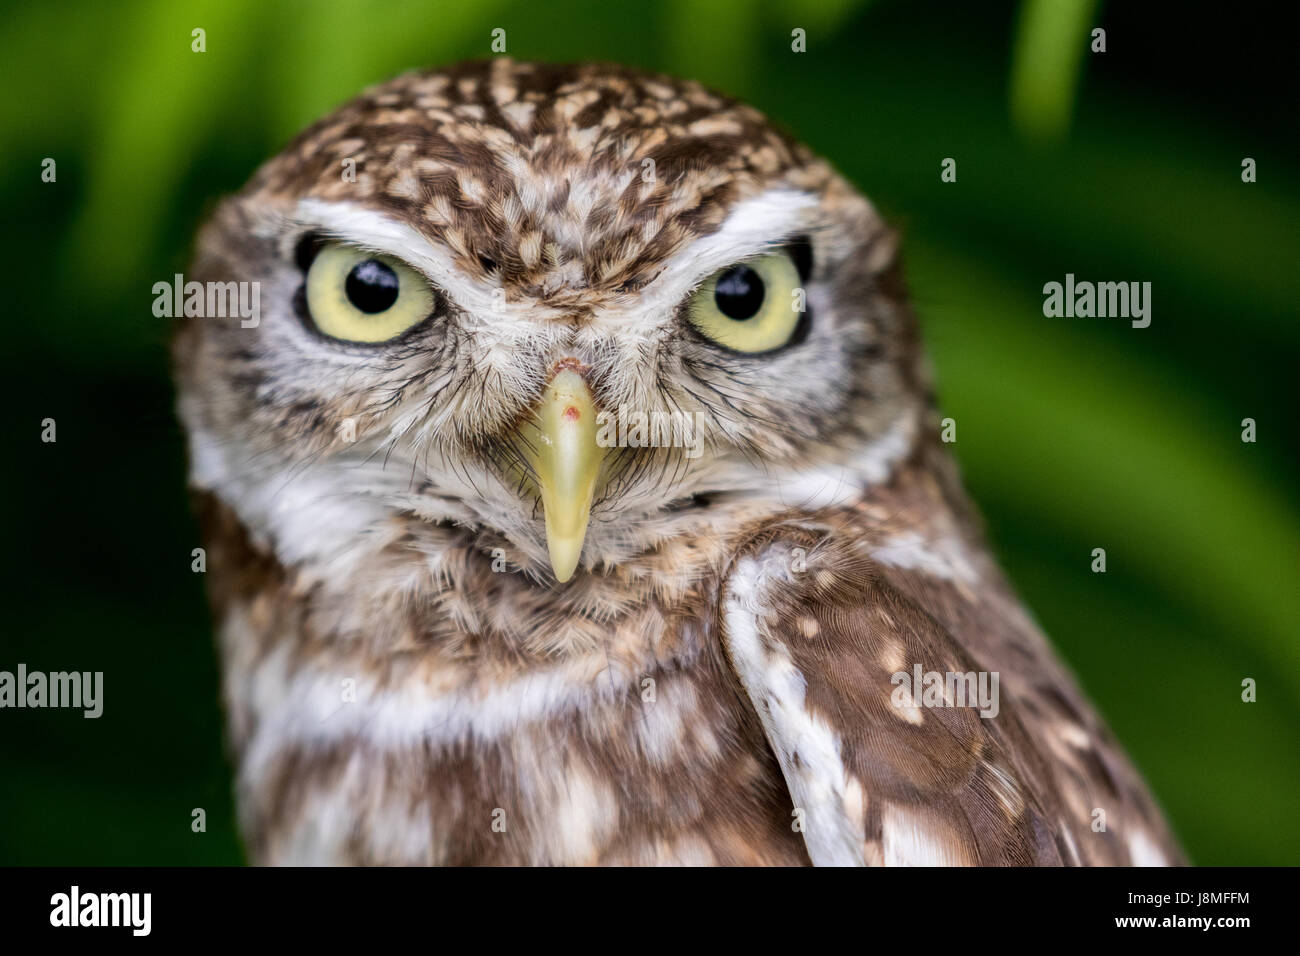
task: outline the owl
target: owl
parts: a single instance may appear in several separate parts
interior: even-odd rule
[[[178,321],[173,357],[217,628],[240,825],[251,861],[261,864],[746,865],[1143,865],[1180,863],[1179,848],[1141,780],[996,567],[943,442],[924,351],[901,279],[896,235],[845,178],[750,107],[691,83],[606,64],[542,65],[499,58],[404,76],[370,90],[310,127],[218,208],[200,233],[190,279],[211,288],[256,290],[256,316],[192,315]]]

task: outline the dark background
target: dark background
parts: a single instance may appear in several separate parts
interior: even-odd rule
[[[1197,864],[1300,863],[1300,634],[1300,514],[1297,509],[1297,127],[1292,34],[1260,8],[1150,3],[675,0],[631,5],[495,0],[473,3],[122,0],[109,4],[31,0],[8,8],[0,25],[0,66],[9,82],[0,106],[7,434],[0,669],[104,671],[105,716],[85,721],[77,711],[0,711],[0,863],[227,863],[239,861],[209,616],[189,552],[199,544],[186,497],[183,441],[172,414],[164,321],[151,316],[152,284],[185,270],[194,229],[218,197],[238,187],[300,127],[360,89],[403,70],[490,54],[490,31],[505,28],[510,56],[549,60],[610,59],[691,76],[750,100],[834,162],[904,231],[909,278],[936,363],[944,411],[958,421],[956,451],[1006,569],[1150,781]],[[1153,282],[1151,328],[1134,330],[1122,319],[1044,318],[1041,287],[1070,271],[1080,279]],[[1107,52],[1088,52],[1091,27],[1106,28]],[[1107,549],[1108,573],[1090,573],[1092,548]],[[807,53],[790,52],[792,28],[807,30]],[[939,181],[944,157],[957,159],[957,183]],[[1258,183],[1241,182],[1241,160],[1258,161]],[[1258,422],[1258,443],[1239,440],[1244,417]],[[42,419],[57,420],[57,443],[40,442]],[[57,183],[40,181],[43,158],[57,159]],[[1258,703],[1240,701],[1245,677],[1258,681]],[[190,52],[192,28],[206,29],[206,53]],[[195,807],[207,810],[207,833],[190,832]]]

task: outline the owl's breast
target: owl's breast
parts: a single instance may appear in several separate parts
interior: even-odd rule
[[[322,654],[306,662],[278,649],[245,671],[227,669],[227,684],[251,688],[243,702],[245,735],[238,745],[240,808],[253,857],[263,863],[598,864],[806,863],[779,770],[757,726],[711,654],[623,669],[589,658],[547,665],[491,683],[452,679],[416,653],[377,672]],[[249,625],[243,614],[233,614],[222,633],[228,645]]]
[[[428,566],[433,542],[413,542],[407,533],[369,567],[370,583],[389,572],[384,586],[343,590],[288,572],[250,542],[216,505],[208,523],[209,547],[241,823],[252,860],[269,864],[807,864],[779,767],[715,640],[709,576],[693,565],[716,558],[699,550],[656,557],[675,574],[660,574],[654,591],[622,578],[596,578],[561,602],[512,573],[460,553],[443,563],[459,566],[454,577]],[[419,544],[421,562],[408,552]]]

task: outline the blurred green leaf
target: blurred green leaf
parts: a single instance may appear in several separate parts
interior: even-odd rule
[[[1083,57],[1086,52],[1097,0],[1024,0],[1014,47],[1011,92],[1012,117],[1026,138],[1042,141],[1062,140],[1069,125]]]

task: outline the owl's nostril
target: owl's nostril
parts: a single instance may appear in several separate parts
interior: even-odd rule
[[[602,406],[595,396],[592,378],[592,367],[575,356],[568,355],[559,359],[552,365],[548,379],[548,388],[559,379],[566,375],[575,376],[582,382],[586,389],[586,396],[593,404],[594,408],[598,409]],[[580,421],[581,411],[577,404],[569,404],[558,411],[563,420],[573,423]]]
[[[571,371],[581,376],[586,376],[590,371],[590,367],[577,358],[572,356],[568,356],[556,362],[552,369],[552,378],[564,371]]]

